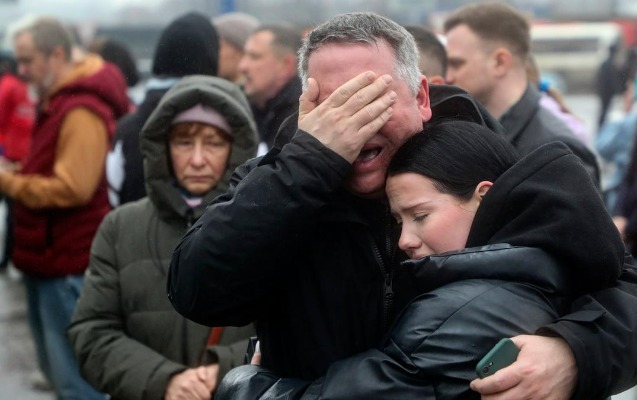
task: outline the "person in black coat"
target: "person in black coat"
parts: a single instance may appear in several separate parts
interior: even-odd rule
[[[162,97],[181,77],[196,74],[216,76],[218,67],[219,40],[215,29],[207,17],[199,13],[191,12],[177,18],[162,31],[155,50],[152,70],[153,76],[146,85],[146,91],[144,99],[134,112],[118,120],[112,149],[107,159],[107,176],[109,184],[109,201],[113,207],[145,197],[146,193],[143,171],[143,162],[139,144],[139,134],[142,128]]]
[[[596,73],[595,81],[596,85],[596,93],[600,101],[600,107],[598,121],[598,128],[601,128],[605,121],[613,99],[616,95],[622,92],[625,87],[625,79],[622,75],[622,69],[618,64],[617,60],[620,46],[620,43],[612,43],[608,48],[608,55],[600,65]]]
[[[389,167],[386,189],[392,213],[402,228],[398,246],[411,258],[401,264],[416,283],[420,295],[405,308],[382,345],[331,365],[325,376],[311,383],[290,379],[280,379],[271,371],[255,366],[240,367],[223,382],[217,394],[216,399],[261,399],[286,394],[287,398],[320,399],[480,399],[480,394],[470,391],[470,382],[476,378],[475,366],[485,353],[503,337],[532,333],[570,311],[573,299],[601,282],[609,286],[618,277],[623,267],[624,249],[620,238],[592,182],[578,160],[566,146],[558,142],[541,147],[520,161],[514,149],[506,140],[483,126],[470,122],[449,120],[427,125],[424,131],[411,138],[396,154]]]
[[[405,254],[396,251],[397,231],[385,198],[385,178],[389,161],[402,144],[434,120],[447,117],[477,122],[502,132],[492,117],[463,91],[453,87],[430,87],[418,69],[418,53],[412,36],[395,22],[371,13],[350,13],[335,17],[310,32],[300,52],[300,74],[307,89],[300,99],[298,127],[288,123],[280,133],[293,131],[292,141],[237,169],[228,192],[216,198],[174,251],[168,279],[168,296],[178,312],[202,324],[237,325],[255,319],[262,352],[262,365],[283,376],[312,380],[324,375],[332,363],[378,346],[398,312],[418,293],[412,280],[398,264]],[[560,337],[535,336],[522,338],[528,351],[521,352],[520,362],[501,371],[510,378],[521,377],[522,381],[506,386],[500,381],[483,392],[513,390],[530,399],[536,386],[551,388],[554,393],[611,393],[635,383],[637,370],[618,366],[637,363],[637,315],[624,312],[637,306],[637,275],[629,269],[609,289],[603,280],[594,281],[596,292],[578,302],[578,311],[549,325]],[[596,265],[602,272],[606,265]]]

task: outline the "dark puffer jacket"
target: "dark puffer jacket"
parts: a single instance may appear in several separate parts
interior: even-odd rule
[[[180,81],[167,93],[149,119],[141,135],[148,197],[122,206],[111,212],[104,220],[93,243],[89,270],[69,330],[69,336],[83,374],[90,383],[102,391],[110,394],[112,399],[163,399],[170,377],[190,367],[219,362],[220,378],[231,368],[243,363],[248,337],[254,333],[252,326],[224,328],[218,345],[206,346],[211,328],[185,320],[173,308],[165,294],[167,272],[172,251],[188,228],[203,212],[206,205],[226,189],[232,170],[255,154],[258,142],[257,132],[247,100],[236,86],[222,79],[203,76],[191,76]],[[206,195],[201,205],[192,209],[187,205],[175,183],[170,170],[167,140],[174,115],[198,103],[204,104],[222,112],[235,134],[228,169],[221,182]]]

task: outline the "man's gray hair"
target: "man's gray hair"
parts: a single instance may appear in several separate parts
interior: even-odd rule
[[[66,61],[70,61],[72,49],[73,41],[69,31],[60,21],[53,17],[41,17],[17,30],[14,34],[14,38],[26,32],[32,33],[34,43],[36,48],[47,56],[51,55],[53,51],[56,47],[61,47],[65,54]]]
[[[326,44],[361,44],[376,45],[384,41],[394,51],[396,60],[394,72],[398,78],[403,79],[415,95],[421,86],[419,66],[418,67],[419,55],[413,36],[404,27],[387,18],[373,13],[365,12],[361,13],[348,13],[339,15],[318,26],[307,35],[299,51],[299,61],[298,65],[299,73],[304,89],[307,89],[308,71],[308,61],[311,54]]]

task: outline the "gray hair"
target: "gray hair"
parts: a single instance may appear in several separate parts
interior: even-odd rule
[[[305,91],[307,87],[309,58],[312,53],[327,44],[361,44],[376,45],[384,40],[395,53],[395,74],[407,83],[413,94],[417,93],[421,86],[419,66],[418,67],[419,54],[414,40],[411,34],[400,25],[389,19],[374,13],[362,12],[360,13],[348,13],[339,15],[318,26],[307,35],[299,51],[298,71]]]
[[[18,29],[14,34],[14,38],[22,34],[27,32],[32,34],[34,44],[36,48],[46,56],[50,56],[56,47],[61,47],[65,54],[66,61],[70,61],[73,41],[69,31],[60,21],[52,17],[41,17],[31,23]]]

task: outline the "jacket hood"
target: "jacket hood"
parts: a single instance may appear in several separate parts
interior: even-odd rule
[[[576,286],[586,292],[601,287],[609,286],[620,274],[624,260],[625,248],[617,230],[613,223],[593,182],[580,161],[563,143],[553,142],[542,146],[522,159],[499,178],[484,197],[477,211],[468,237],[467,248],[499,243],[507,243],[513,246],[524,246],[541,248],[568,268],[573,279],[577,280]]]
[[[47,96],[47,100],[54,96],[61,94],[72,96],[76,94],[85,93],[91,93],[99,98],[112,109],[114,119],[117,119],[127,113],[129,108],[129,99],[127,93],[127,89],[124,77],[116,66],[110,63],[105,62],[98,56],[89,54],[80,61],[74,63],[72,71],[68,77],[57,85],[53,87]]]
[[[165,94],[143,127],[140,136],[140,145],[144,162],[144,171],[147,194],[163,216],[169,216],[186,218],[191,211],[185,202],[179,190],[174,184],[174,180],[171,170],[167,143],[172,121],[177,114],[198,104],[206,105],[220,112],[234,131],[234,138],[226,172],[218,184],[205,196],[201,205],[195,208],[192,217],[197,218],[202,214],[205,207],[213,199],[227,190],[234,169],[257,154],[258,138],[257,131],[248,101],[238,86],[221,78],[199,75],[193,75],[181,79]]]
[[[484,107],[465,91],[456,86],[450,85],[437,85],[433,84],[429,86],[430,105],[432,112],[432,118],[430,122],[449,119],[469,121],[485,126],[497,133],[503,135],[505,134],[503,127]]]
[[[200,13],[190,12],[176,19],[168,25],[161,34],[154,53],[152,71],[154,75],[159,76],[181,77],[189,75],[199,74],[215,76],[218,70],[219,46],[219,41],[217,33],[209,19]]]

